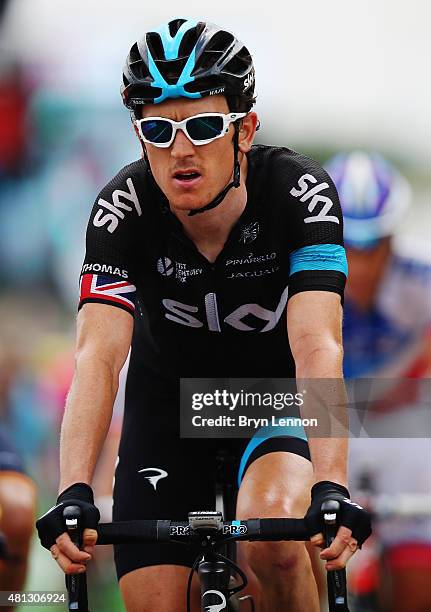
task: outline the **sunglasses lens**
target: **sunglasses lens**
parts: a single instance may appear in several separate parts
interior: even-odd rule
[[[197,141],[204,140],[208,140],[217,137],[222,133],[223,127],[223,118],[219,116],[208,116],[204,117],[198,117],[192,118],[186,123],[188,133],[192,139]]]
[[[159,143],[163,144],[169,142],[172,136],[172,125],[167,121],[162,120],[158,119],[154,120],[150,119],[147,121],[142,121],[141,126],[142,133],[145,139],[155,144]]]

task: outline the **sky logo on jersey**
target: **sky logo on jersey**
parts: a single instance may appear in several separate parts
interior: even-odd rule
[[[85,274],[81,277],[80,290],[80,304],[87,302],[98,302],[116,305],[124,308],[132,313],[134,313],[136,293],[136,287],[127,281],[121,281],[109,276],[93,274]]]
[[[329,184],[325,182],[316,185],[313,187],[308,183],[316,184],[317,180],[312,174],[304,174],[298,181],[298,188],[292,188],[290,192],[292,196],[299,198],[301,202],[305,202],[311,199],[311,201],[308,205],[308,211],[312,213],[317,211],[317,214],[304,218],[304,223],[321,222],[333,222],[339,224],[340,222],[339,217],[332,215],[327,215],[333,205],[333,201],[328,197],[319,193],[329,188]],[[321,208],[315,206],[322,204]]]
[[[243,304],[222,319],[217,300],[217,296],[214,292],[206,294],[204,300],[204,311],[200,316],[204,319],[205,323],[194,315],[199,313],[199,307],[170,299],[163,299],[162,302],[166,310],[165,317],[169,320],[179,324],[195,328],[200,328],[206,324],[210,331],[222,332],[222,322],[240,331],[257,331],[261,333],[269,331],[275,328],[285,310],[288,296],[288,287],[286,287],[280,297],[278,305],[274,311],[255,303]],[[254,317],[255,322],[251,323]]]
[[[117,189],[112,192],[112,203],[107,201],[103,198],[99,198],[98,203],[100,207],[94,216],[93,223],[94,227],[102,227],[106,225],[108,233],[113,233],[117,228],[119,224],[119,220],[125,218],[125,214],[123,210],[131,212],[134,208],[138,216],[142,216],[142,212],[138,197],[131,178],[129,178],[125,181],[129,191]]]

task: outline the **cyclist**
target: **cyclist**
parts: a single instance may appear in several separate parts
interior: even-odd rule
[[[321,501],[336,497],[342,505],[342,524],[331,547],[321,553],[330,569],[343,567],[370,531],[366,512],[350,503],[346,482],[346,439],[313,438],[308,445],[305,435],[286,428],[282,434],[255,442],[181,439],[179,435],[179,377],[342,377],[341,304],[346,275],[341,213],[336,191],[328,176],[316,162],[286,148],[252,145],[258,122],[254,104],[254,67],[248,50],[232,34],[211,23],[177,19],[150,32],[130,49],[123,75],[122,96],[142,146],[143,158],[123,168],[98,196],[88,225],[86,258],[82,269],[76,369],[62,427],[60,495],[58,505],[37,522],[41,540],[66,572],[84,571],[93,549],[95,533],[87,530],[84,551],[78,551],[63,532],[60,516],[63,504],[74,500],[83,507],[87,528],[95,525],[98,515],[90,486],[94,465],[108,428],[120,370],[132,345],[126,390],[124,419],[114,491],[114,519],[185,517],[190,508],[214,506],[212,479],[216,450],[222,442],[235,451],[241,470],[237,517],[307,516],[315,546],[322,545]],[[121,590],[127,610],[177,610],[184,597],[187,573],[195,555],[183,546],[115,546],[115,558]],[[247,563],[264,586],[269,609],[318,610],[317,593],[304,543],[250,543],[244,550]]]
[[[34,526],[36,499],[36,492],[34,482],[25,474],[21,460],[10,439],[10,435],[4,426],[0,426],[0,547],[2,554],[0,554],[0,591],[19,591],[24,588],[27,571],[30,544]],[[4,610],[13,610],[14,606],[8,607]]]
[[[3,349],[6,343],[0,344],[0,495],[0,591],[21,591],[24,587],[27,573],[31,539],[33,534],[36,509],[36,488],[34,483],[25,471],[21,457],[13,442],[13,437],[8,425],[12,383],[16,374],[16,360],[10,352]],[[4,608],[6,612],[15,608],[11,606]]]
[[[415,406],[417,389],[410,379],[430,376],[431,368],[431,264],[419,242],[413,244],[395,237],[411,201],[411,189],[406,179],[381,155],[364,151],[340,152],[325,165],[337,187],[344,216],[344,236],[349,266],[349,277],[344,308],[344,371],[346,377],[385,377],[384,395],[379,402],[382,412],[379,416],[380,423],[388,422],[388,439],[351,439],[350,450],[351,486],[359,490],[365,473],[372,475],[379,494],[412,493],[428,493],[431,486],[431,472],[428,468],[431,451],[431,441],[427,439],[390,438],[391,426],[407,417],[421,432],[420,411]],[[386,521],[379,526],[378,536],[385,550],[382,557],[383,583],[379,586],[384,610],[410,612],[431,609],[431,597],[428,583],[431,567],[431,520],[403,519]],[[378,586],[371,574],[362,572],[359,580],[372,590]]]

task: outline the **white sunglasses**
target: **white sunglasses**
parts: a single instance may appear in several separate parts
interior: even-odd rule
[[[190,141],[195,145],[204,145],[224,136],[229,130],[230,124],[241,118],[245,117],[248,113],[231,113],[227,114],[217,113],[202,113],[187,118],[179,122],[174,121],[168,118],[158,117],[149,117],[134,121],[141,139],[145,142],[161,148],[167,148],[173,143],[177,130],[182,130]]]

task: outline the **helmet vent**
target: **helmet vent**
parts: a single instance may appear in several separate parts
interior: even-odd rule
[[[147,46],[153,58],[154,59],[158,59],[165,58],[165,53],[160,35],[156,32],[149,32],[146,37]]]
[[[185,85],[185,90],[191,93],[208,91],[218,89],[224,86],[220,81],[220,78],[217,76],[210,76],[205,78],[197,79]]]
[[[225,52],[235,40],[233,35],[231,33],[224,31],[220,31],[215,34],[206,47],[206,50],[210,51],[214,51]]]
[[[216,33],[206,46],[201,56],[198,60],[192,74],[197,75],[201,72],[205,72],[212,69],[217,63],[226,53],[229,48],[234,41],[233,35],[227,32],[222,31]]]
[[[132,59],[132,54],[130,55],[131,59],[129,65],[129,69],[131,73],[137,81],[143,80],[150,76],[150,74],[147,66],[138,52],[134,59]]]
[[[169,60],[165,61],[161,60],[160,61],[156,61],[156,65],[161,74],[168,84],[173,84],[177,83],[178,79],[181,74],[184,67],[187,61],[187,58],[184,58],[176,60]]]
[[[177,19],[170,21],[168,25],[170,34],[172,38],[175,37],[175,36],[182,25],[182,24],[186,22],[186,20],[184,19]]]
[[[138,48],[138,44],[136,42],[132,47],[129,54],[129,59],[130,63],[135,63],[133,62],[141,61],[141,55]]]
[[[154,99],[162,94],[162,90],[157,87],[153,87],[149,85],[143,85],[136,86],[130,91],[130,95],[128,97],[128,108],[135,108],[145,103],[152,103]]]
[[[190,55],[195,46],[199,36],[200,32],[197,27],[186,31],[181,41],[178,54],[179,57],[184,57]]]
[[[226,65],[222,71],[236,75],[244,74],[245,76],[250,69],[251,61],[251,57],[246,47],[243,47],[238,54],[235,55]]]

